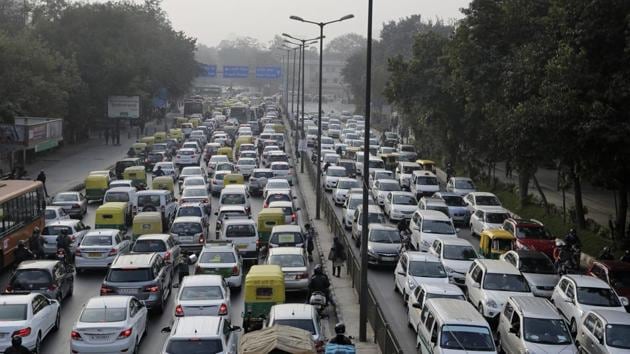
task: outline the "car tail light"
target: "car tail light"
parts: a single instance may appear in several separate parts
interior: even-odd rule
[[[149,292],[154,293],[159,291],[160,290],[159,286],[155,285],[156,286],[146,286],[144,289],[145,292]]]
[[[218,314],[221,315],[227,315],[228,313],[228,308],[226,304],[224,303],[222,303],[219,308],[219,310]],[[30,331],[30,328],[29,329]]]
[[[295,222],[296,220],[296,214],[294,213],[293,212],[291,218],[292,216],[292,222]]]
[[[82,338],[80,334],[76,331],[71,331],[71,339],[74,340],[82,340]]]
[[[324,351],[324,347],[325,343],[323,341],[319,340],[315,342],[316,351],[318,352],[322,352]]]
[[[132,332],[132,328],[128,328],[120,332],[118,339],[127,338],[131,336]]]
[[[72,207],[73,209],[80,208],[80,205],[78,204],[73,204]]]
[[[181,158],[181,156],[180,155],[176,155],[176,158]]]
[[[183,309],[181,305],[177,305],[175,309],[175,316],[177,316],[179,317],[184,315],[184,313]]]
[[[198,273],[202,271],[202,268],[201,267],[197,265],[195,268],[195,273]]]
[[[251,213],[251,209],[252,208],[248,207],[246,209],[247,214],[250,214]]]
[[[171,256],[171,252],[170,251],[166,251],[163,257],[164,261],[169,261]]]
[[[113,289],[104,285],[102,285],[100,291],[100,295],[106,295],[110,293],[113,293]]]
[[[117,255],[118,251],[117,249],[113,248],[112,248],[109,253],[108,255],[110,256],[114,256]]]
[[[12,286],[8,285],[10,286],[8,286],[5,288],[5,292],[9,293],[13,292],[13,290]]]
[[[232,276],[238,276],[240,274],[240,270],[239,270],[238,266],[234,266],[232,269]]]
[[[12,337],[15,336],[26,337],[30,335],[31,333],[31,329],[30,327],[27,327],[23,328],[13,332]]]
[[[203,244],[205,239],[203,233],[199,238],[198,244],[199,243]]]
[[[269,205],[270,204],[266,201],[263,206],[265,208],[267,208]]]
[[[53,291],[54,291],[58,288],[57,287],[55,284],[51,284],[50,286],[49,284],[48,290]]]
[[[78,247],[75,251],[75,256],[79,256],[80,258],[81,254],[81,251]]]
[[[303,272],[305,273],[298,274],[296,277],[296,279],[308,279],[308,272]]]

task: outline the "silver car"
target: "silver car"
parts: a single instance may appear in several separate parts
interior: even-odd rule
[[[286,291],[307,291],[309,282],[308,260],[307,259],[302,248],[296,247],[279,247],[270,249],[267,257],[266,264],[273,264],[278,265],[281,267],[284,274]]]
[[[110,266],[118,254],[128,253],[131,247],[131,242],[128,237],[125,237],[121,231],[116,229],[100,229],[88,232],[82,239],[75,252],[75,266],[78,271],[90,268],[104,269]]]
[[[585,314],[579,327],[576,339],[576,344],[580,349],[580,351],[591,354],[618,353],[627,353],[630,348],[630,314],[618,311],[604,310],[590,310]]]
[[[402,246],[401,237],[399,231],[394,227],[377,224],[370,224],[368,227],[368,264],[381,265],[381,264],[394,265],[398,262],[398,257]]]
[[[503,254],[500,258],[518,268],[528,282],[534,295],[549,298],[551,297],[553,290],[560,278],[553,263],[544,253],[531,250],[518,250],[514,251],[509,251]]]
[[[70,216],[82,219],[87,212],[87,206],[88,202],[86,198],[82,193],[78,192],[63,192],[57,194],[53,199],[51,204],[54,206],[61,206],[66,212]]]
[[[269,320],[266,326],[283,325],[299,328],[311,332],[313,340],[317,346],[323,346],[325,338],[316,309],[312,305],[304,304],[291,303],[289,304],[280,304],[272,306],[269,312]]]
[[[459,195],[464,196],[469,193],[476,192],[476,187],[471,179],[467,177],[451,177],[447,182],[446,187],[446,191],[459,194]]]
[[[63,229],[67,231],[71,241],[70,249],[73,254],[76,248],[76,247],[90,228],[90,226],[86,226],[80,220],[67,219],[65,220],[61,220],[50,223],[44,227],[41,234],[44,240],[44,253],[49,256],[51,255],[55,255],[57,251],[57,238]]]
[[[231,314],[229,311],[230,307],[230,289],[221,275],[202,274],[183,277],[175,303],[175,311],[174,315],[177,317],[186,316],[222,316],[229,319]]]
[[[443,199],[448,208],[449,214],[452,219],[454,224],[461,224],[468,225],[470,218],[469,211],[463,197],[458,194],[450,192],[438,192],[432,195],[433,198],[438,198]]]

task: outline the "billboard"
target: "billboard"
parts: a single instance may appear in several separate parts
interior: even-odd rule
[[[108,118],[132,118],[136,119],[140,117],[140,96],[108,96]]]
[[[202,75],[200,76],[211,77],[216,77],[217,70],[217,66],[216,65],[200,64],[200,65],[202,69]]]
[[[247,66],[223,66],[223,77],[226,78],[248,78],[249,74],[249,67]]]
[[[279,67],[256,67],[256,78],[261,79],[279,79],[281,76],[281,68]]]

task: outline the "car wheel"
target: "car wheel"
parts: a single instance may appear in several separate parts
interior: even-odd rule
[[[56,316],[55,322],[52,330],[55,331],[57,331],[60,327],[60,312],[58,309]]]
[[[577,327],[575,319],[572,318],[570,322],[570,329],[571,335],[575,337],[577,333]]]
[[[72,281],[70,285],[70,286],[66,295],[66,297],[71,297],[73,295],[74,285]]]
[[[505,353],[505,352],[502,347],[501,337],[499,332],[498,331],[496,336],[497,338],[496,343],[497,353],[501,354]]]
[[[132,354],[136,354],[139,353],[140,342],[140,338],[136,338],[134,347],[132,353]]]
[[[484,313],[483,306],[480,302],[477,307],[478,312],[483,316],[484,316]]]
[[[38,354],[41,353],[41,333],[38,333],[38,334],[35,345],[33,351],[34,354]]]

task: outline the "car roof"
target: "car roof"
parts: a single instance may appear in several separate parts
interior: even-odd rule
[[[207,187],[206,186],[194,185],[192,186],[187,186],[183,189],[185,190],[187,189],[196,190],[202,190],[207,191]]]
[[[220,327],[222,318],[218,316],[185,316],[181,317],[177,317],[174,326],[171,337],[178,338],[216,337],[220,335]]]
[[[284,304],[278,304],[273,306],[270,310],[270,318],[272,312],[274,319],[288,319],[292,318],[299,319],[314,319],[314,308],[311,304],[289,303]]]
[[[51,270],[60,261],[56,260],[25,260],[27,261],[23,261],[19,264],[17,269],[23,270],[26,269],[44,269]]]
[[[291,254],[299,255],[303,255],[303,248],[299,247],[274,247],[269,250],[269,255],[278,254],[287,255],[285,254],[293,255]]]
[[[446,205],[445,201],[441,198],[433,197],[424,197],[420,199],[423,200],[424,200],[425,204],[430,205],[438,205],[442,206]]]
[[[257,172],[274,172],[271,169],[267,168],[256,168],[252,171]]]
[[[328,167],[328,170],[344,170],[344,171],[346,170],[345,167],[341,166],[338,166],[332,165]]]
[[[179,208],[188,207],[192,207],[203,208],[202,204],[199,202],[192,202],[188,201],[183,203],[178,206],[178,210]]]
[[[415,261],[432,262],[440,262],[440,259],[436,256],[429,253],[417,251],[406,251],[407,256],[410,262],[411,261]]]
[[[393,230],[397,231],[397,228],[393,226],[390,225],[378,224],[373,223],[368,225],[368,229],[371,230]]]
[[[197,275],[193,275],[185,276],[180,287],[189,286],[208,285],[212,285],[223,286],[223,279],[221,275],[199,274]]]
[[[248,224],[255,225],[256,223],[253,219],[247,218],[235,218],[231,219],[226,219],[222,222],[224,227],[230,225],[239,225]]]
[[[219,208],[219,212],[226,211],[246,211],[246,210],[245,206],[241,205],[223,205]]]
[[[556,309],[547,299],[538,297],[511,296],[511,299],[518,309],[522,313],[523,317],[537,318],[541,318],[560,319],[560,316],[556,310]]]
[[[453,192],[449,192],[442,191],[434,193],[434,195],[438,195],[444,197],[442,196],[447,196],[463,198],[460,194]]]
[[[597,309],[592,311],[605,320],[606,324],[622,324],[627,325],[630,321],[630,313],[620,311]]]
[[[420,286],[424,289],[426,293],[434,294],[451,295],[463,295],[463,291],[456,285],[450,283],[446,284],[421,283]]]
[[[109,308],[107,307],[116,308],[126,308],[128,303],[133,296],[111,295],[113,296],[98,296],[90,298],[86,304],[84,308]]]
[[[80,222],[81,222],[81,220],[73,219],[63,219],[61,220],[57,220],[53,222],[47,224],[46,227],[51,226],[74,226]]]
[[[542,252],[533,250],[525,249],[519,249],[510,251],[516,253],[519,258],[521,257],[530,258],[549,258]]]
[[[143,234],[145,235],[140,235],[136,240],[136,241],[141,239],[144,240],[159,240],[166,241],[171,236],[168,234]]]
[[[290,164],[288,162],[280,161],[276,161],[274,163],[273,161],[270,165],[272,166],[277,165],[286,165]]]
[[[152,195],[157,194],[162,195],[171,194],[171,192],[167,190],[156,190],[152,189],[148,190],[145,190],[137,192],[138,196],[147,195]]]
[[[298,225],[275,225],[277,226],[273,226],[271,233],[278,232],[302,232],[301,227]]]
[[[448,237],[446,238],[442,238],[438,240],[444,245],[462,245],[471,246],[472,248],[472,244],[469,241],[465,239]]]
[[[60,192],[56,194],[56,196],[59,195],[76,195],[80,194],[80,192],[74,191],[66,191],[64,192]]]
[[[420,165],[418,163],[414,162],[400,161],[401,166],[406,167],[411,166],[416,167],[420,167]],[[401,145],[404,146],[412,146],[410,145]]]
[[[55,210],[59,210],[64,208],[61,206],[48,205],[47,204],[46,209]]]
[[[433,307],[437,316],[439,316],[440,320],[446,320],[448,324],[454,324],[456,323],[468,325],[472,324],[476,325],[487,324],[486,320],[482,316],[469,302],[463,300],[439,298],[435,298],[427,300],[427,306]]]
[[[178,151],[196,151],[196,149],[192,148],[182,148],[178,149]],[[186,142],[183,144],[193,143],[195,142]]]
[[[277,207],[293,207],[293,203],[290,201],[274,201],[270,202],[268,207],[270,208]]]
[[[222,252],[229,252],[236,253],[235,245],[232,242],[228,240],[219,240],[221,241],[217,241],[206,243],[204,245],[201,252],[203,253]]]
[[[476,208],[477,210],[481,210],[487,213],[505,213],[510,214],[509,210],[501,206],[477,206]]]
[[[123,186],[119,187],[114,187],[107,190],[107,192],[136,192],[136,188],[132,187],[128,187]]]
[[[431,177],[435,177],[437,176],[430,171],[424,170],[416,170],[412,172],[414,175],[423,176]]]
[[[84,238],[88,236],[102,236],[106,235],[108,236],[112,236],[112,237],[120,233],[120,230],[116,229],[96,229],[88,231],[85,235]]]
[[[30,305],[31,301],[34,296],[38,295],[38,293],[16,293],[14,294],[4,294],[0,295],[0,303],[3,304],[23,304]]]
[[[174,223],[185,222],[191,222],[200,223],[202,222],[202,218],[198,216],[179,216],[173,221],[173,225]]]
[[[488,192],[470,192],[472,193],[468,193],[468,195],[472,195],[473,197],[482,196],[492,196],[496,197],[496,195],[492,193]]]
[[[157,253],[139,253],[135,254],[122,254],[117,257],[114,261],[110,267],[113,268],[140,267],[145,267],[151,264],[154,257],[157,256]]]
[[[379,206],[375,205],[368,205],[368,213],[381,213],[382,215],[383,211],[380,208]],[[362,210],[363,209],[359,209],[361,213]]]
[[[583,287],[604,288],[610,288],[609,284],[598,278],[593,276],[588,275],[570,274],[562,276],[572,280],[573,280],[578,287]]]
[[[472,181],[472,179],[468,177],[452,177],[450,178],[454,181],[461,181],[465,180],[468,181]]]
[[[388,193],[390,193],[394,196],[400,195],[404,195],[414,197],[415,199],[415,194],[413,192],[405,191],[392,191]]]
[[[519,275],[521,274],[519,270],[511,264],[501,260],[493,259],[476,259],[475,262],[478,262],[488,273],[509,274],[514,274]]]
[[[417,210],[415,211],[424,218],[425,218],[433,220],[439,220],[448,221],[451,219],[441,211],[433,210],[424,210],[420,209],[422,210]]]

